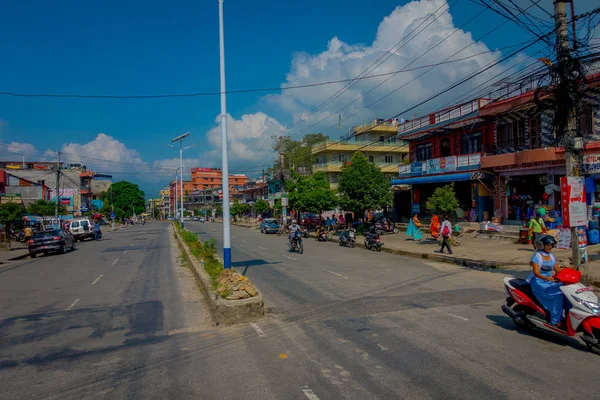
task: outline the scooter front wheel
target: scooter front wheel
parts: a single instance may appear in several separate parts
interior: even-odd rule
[[[376,248],[377,252],[380,252],[381,250],[381,245],[377,245]]]

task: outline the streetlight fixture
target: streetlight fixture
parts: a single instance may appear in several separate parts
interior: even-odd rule
[[[229,180],[228,165],[227,121],[226,104],[225,58],[224,47],[223,0],[218,0],[219,4],[219,31],[220,53],[220,87],[221,117],[221,135],[222,157],[223,206],[223,231],[224,269],[231,269],[231,251],[230,228]]]
[[[176,168],[174,169],[175,173],[175,186],[173,210],[173,217],[175,221],[178,219],[178,213],[177,206],[178,202],[177,191],[178,179],[178,175],[177,175],[180,168]]]
[[[182,148],[182,140],[190,135],[189,131],[186,133],[172,139],[170,143],[179,142],[180,163],[181,175],[181,182],[180,191],[181,203],[180,218],[181,228],[184,229],[184,202],[183,181],[183,172],[182,155],[184,151],[190,148],[195,147],[195,145],[190,145]],[[171,145],[166,145],[170,147],[175,148],[175,146]]]

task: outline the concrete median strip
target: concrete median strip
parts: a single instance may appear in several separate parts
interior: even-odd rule
[[[200,261],[193,256],[188,246],[182,239],[177,231],[171,227],[182,250],[182,255],[189,264],[197,282],[201,285],[203,294],[211,311],[213,319],[218,323],[227,325],[236,323],[251,322],[259,318],[263,317],[265,313],[264,300],[261,293],[257,293],[256,296],[244,299],[236,300],[229,300],[221,298],[212,285],[211,278],[208,274],[202,267]]]

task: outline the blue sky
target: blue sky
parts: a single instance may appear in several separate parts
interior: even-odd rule
[[[219,91],[218,1],[52,1],[4,2],[0,16],[0,92],[130,95]],[[191,131],[189,142],[198,145],[186,153],[191,165],[218,165],[218,146],[214,136],[219,108],[219,96],[151,100],[99,99],[20,98],[0,96],[0,157],[6,159],[26,152],[29,158],[51,156],[51,152],[63,149],[74,160],[78,154],[89,158],[82,160],[101,172],[114,172],[116,178],[133,180],[153,195],[170,180],[166,168],[172,167],[177,152],[164,146],[172,136]],[[382,0],[375,2],[348,0],[305,0],[301,2],[226,0],[225,5],[227,84],[229,90],[260,87],[277,87],[288,82],[313,83],[333,77],[354,77],[362,65],[352,63],[352,55],[368,58],[377,55],[378,46],[374,45],[382,21],[406,2]],[[244,152],[253,154],[272,135],[288,132],[283,128],[327,98],[328,89],[317,88],[286,92],[285,96],[262,93],[228,95],[228,111],[234,119],[234,134],[244,146],[232,155],[232,171],[255,175],[271,157],[268,151],[255,157],[244,157]],[[523,30],[510,23],[478,44],[491,50],[529,39]],[[452,19],[439,26],[440,33],[430,32],[430,38],[441,37],[448,27],[458,27],[482,9],[468,0],[459,0],[450,10]],[[476,39],[504,19],[488,11],[466,27],[462,40]],[[398,108],[407,97],[414,101],[413,93],[400,94],[397,100],[392,99],[345,123],[344,128]],[[447,73],[439,79],[426,79],[416,82],[420,88],[441,89],[452,81],[452,73]],[[396,43],[402,36],[401,30],[395,37],[394,22],[378,40]],[[410,20],[420,13],[407,10],[396,14],[397,21]],[[334,36],[344,43],[341,56],[331,46]],[[364,93],[373,82],[364,85],[351,95]],[[303,76],[304,69],[293,66],[305,65],[309,76]],[[591,8],[591,1],[576,12]],[[423,47],[416,46],[411,50],[417,54]],[[443,45],[452,49],[453,39]],[[540,10],[535,15],[548,19]],[[317,131],[324,125],[317,125],[310,130]],[[386,70],[385,64],[374,73]],[[257,131],[244,137],[258,125]]]

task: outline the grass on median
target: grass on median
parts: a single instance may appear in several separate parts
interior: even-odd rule
[[[202,243],[198,238],[196,234],[181,228],[179,224],[173,223],[174,227],[180,235],[182,239],[188,246],[193,256],[200,260],[204,260],[204,269],[210,276],[213,287],[216,289],[217,285],[216,280],[223,270],[223,264],[217,257],[217,248],[215,239],[210,239]]]

